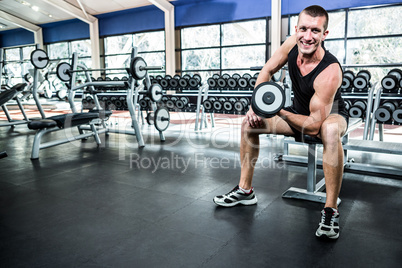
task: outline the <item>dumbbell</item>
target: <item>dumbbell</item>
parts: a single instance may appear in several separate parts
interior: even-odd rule
[[[235,72],[232,76],[232,79],[233,77],[236,81],[237,80],[241,78],[240,74],[236,73]]]
[[[251,89],[253,89],[255,87],[257,78],[255,77],[251,77],[248,82]]]
[[[384,101],[377,109],[375,112],[375,117],[379,122],[383,123],[392,121],[393,113],[397,108],[398,103],[395,101]]]
[[[343,73],[343,78],[341,88],[344,91],[351,91],[354,79],[355,79],[355,75],[354,75],[353,71],[348,70],[344,72]]]
[[[353,85],[356,89],[361,90],[365,89],[369,86],[369,82],[371,78],[371,73],[366,70],[363,70],[359,71],[353,81]]]
[[[393,118],[395,123],[400,124],[402,124],[402,101],[395,110],[392,115]]]
[[[234,110],[237,112],[241,113],[246,111],[249,105],[249,100],[247,98],[243,97],[244,98],[241,98],[235,102],[233,106],[234,106]]]
[[[184,76],[178,80],[179,84],[180,87],[183,88],[187,88],[188,86],[188,77],[190,77],[186,75]]]
[[[163,77],[160,81],[159,79],[159,83],[162,87],[164,89],[168,88],[169,84],[169,80],[171,79],[166,79],[166,76],[164,79]]]
[[[256,87],[253,92],[251,102],[251,106],[253,110],[257,115],[261,117],[268,118],[275,116],[283,107],[285,103],[285,91],[282,87],[277,84],[273,82],[263,82]]]
[[[213,108],[213,104],[216,100],[216,98],[215,97],[211,97],[209,98],[203,102],[203,106],[206,111],[211,111]]]
[[[213,89],[217,87],[217,83],[216,79],[215,79],[211,77],[207,79],[207,83],[210,89]]]
[[[402,79],[402,70],[398,69],[392,69],[382,80],[381,82],[382,88],[386,90],[393,91],[398,89],[398,86],[401,87]]]
[[[226,88],[227,86],[227,79],[222,76],[223,77],[219,77],[217,80],[217,87],[220,88]]]
[[[186,107],[189,102],[189,101],[188,97],[182,96],[176,100],[175,105],[178,109],[182,110]]]
[[[349,110],[351,106],[352,105],[350,100],[344,100],[345,106],[345,110],[348,111],[349,111]]]
[[[179,82],[178,82],[181,77],[177,75],[173,76],[175,77],[171,77],[173,78],[169,80],[169,86],[173,89],[177,88],[179,86]]]
[[[235,89],[237,85],[237,83],[236,79],[232,76],[233,77],[229,77],[227,80],[227,86],[231,89]]]
[[[192,77],[188,80],[188,84],[190,88],[194,89],[198,87],[199,86],[201,81],[201,77],[198,75],[193,75],[193,77]]]
[[[176,100],[177,100],[177,97],[171,96],[166,102],[166,107],[169,109],[174,109]]]
[[[351,107],[350,106],[349,113],[350,117],[357,118],[363,118],[364,112],[365,112],[367,108],[367,104],[366,101],[360,100],[356,100],[358,101],[355,101]]]
[[[140,98],[139,102],[138,102],[141,109],[144,110],[148,109],[150,106],[150,99],[149,97],[145,97],[141,99]]]
[[[234,108],[234,103],[238,100],[234,97],[231,97],[227,99],[228,100],[223,101],[223,108],[225,112],[231,112]]]
[[[240,77],[237,82],[241,90],[246,90],[248,85],[248,82],[246,78],[244,77]]]
[[[219,97],[218,99],[213,102],[213,107],[214,111],[219,112],[223,110],[223,103],[228,100],[227,99],[226,97]]]

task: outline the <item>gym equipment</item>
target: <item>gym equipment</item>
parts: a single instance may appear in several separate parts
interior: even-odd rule
[[[146,119],[148,124],[150,125],[154,125],[157,130],[161,132],[165,131],[168,127],[170,123],[170,115],[168,109],[164,107],[160,107],[154,112],[149,112],[147,115]]]
[[[402,82],[402,70],[398,69],[391,69],[393,70],[389,71],[387,75],[381,80],[381,84],[383,88],[384,89],[390,91],[398,90],[398,88]]]
[[[349,112],[349,116],[355,118],[362,118],[367,108],[367,102],[363,100],[358,100],[353,103],[354,104],[350,107]]]
[[[251,105],[252,109],[257,115],[265,118],[269,118],[275,116],[283,107],[285,103],[285,93],[284,89],[277,84],[273,82],[265,82],[258,85],[253,92],[252,96]]]
[[[49,62],[49,58],[47,54],[44,50],[40,49],[36,49],[31,53],[30,58],[30,60],[33,66],[38,69],[43,69],[47,66]]]
[[[20,83],[15,85],[11,88],[4,91],[0,93],[0,105],[6,116],[8,121],[8,123],[6,123],[0,124],[0,127],[9,126],[13,126],[23,124],[25,124],[30,121],[26,114],[23,106],[19,97],[17,96],[24,90],[27,85],[27,83]],[[13,120],[7,108],[7,103],[11,100],[15,100],[21,112],[24,117],[24,120]]]
[[[395,123],[402,124],[402,103],[400,103],[398,107],[393,111],[392,117],[395,122]]]
[[[360,70],[362,71],[359,71],[353,81],[353,85],[356,89],[361,90],[368,88],[370,79],[371,79],[371,75],[369,71],[365,70]]]
[[[355,75],[354,75],[353,71],[348,70],[343,72],[343,78],[341,88],[342,89],[345,91],[351,91],[354,79],[355,79]]]
[[[244,98],[241,98],[235,102],[233,106],[234,106],[234,110],[237,112],[241,113],[247,111],[249,104],[249,100],[247,98],[243,97]]]
[[[392,101],[388,100],[389,101],[384,101],[381,106],[377,108],[374,115],[378,122],[384,123],[391,122],[393,117],[393,113],[396,109],[398,104],[397,103],[396,101]]]
[[[64,82],[70,81],[72,73],[79,72],[103,71],[114,70],[124,70],[130,73],[134,79],[139,80],[144,79],[147,74],[148,70],[164,70],[163,66],[148,66],[143,58],[139,57],[134,57],[130,63],[130,68],[114,68],[92,69],[87,69],[73,70],[70,64],[65,62],[58,65],[56,70],[56,74],[58,78]]]

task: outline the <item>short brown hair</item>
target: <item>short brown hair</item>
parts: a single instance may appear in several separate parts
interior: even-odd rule
[[[299,16],[300,18],[300,14],[304,13],[312,17],[319,17],[324,16],[326,20],[325,19],[324,26],[324,31],[326,31],[328,26],[329,18],[327,11],[325,9],[318,5],[314,5],[307,7],[300,12]]]

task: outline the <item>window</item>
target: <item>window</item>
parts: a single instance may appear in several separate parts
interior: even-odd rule
[[[165,40],[164,31],[157,31],[153,32],[149,32],[107,37],[104,39],[105,49],[105,68],[121,68],[130,66],[131,52],[133,47],[137,47],[138,56],[143,57],[148,66],[165,66]],[[112,76],[120,78],[127,75],[127,72],[123,71],[114,70],[107,72]],[[160,70],[155,72],[149,71],[150,74],[160,74]]]
[[[23,47],[9,48],[4,49],[4,63],[2,79],[2,84],[6,84],[11,87],[16,84],[24,81],[24,75],[30,71],[28,70],[34,68],[30,62],[30,58],[31,52],[36,48],[33,46],[25,46]]]
[[[250,73],[249,69],[253,66],[263,66],[266,60],[267,34],[266,30],[267,20],[265,19],[254,20],[205,26],[190,27],[181,29],[181,57],[182,75],[187,74],[199,74],[204,81],[215,73],[221,74],[226,73],[230,74],[237,73],[241,74]]]

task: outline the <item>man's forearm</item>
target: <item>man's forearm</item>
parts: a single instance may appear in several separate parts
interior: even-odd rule
[[[295,114],[290,112],[283,109],[279,111],[278,116],[279,116],[285,120],[288,124],[297,130],[303,133],[311,136],[315,136],[319,134],[320,129],[321,125],[321,122],[317,122],[313,117],[299,114]]]

